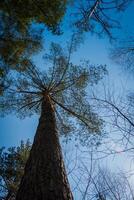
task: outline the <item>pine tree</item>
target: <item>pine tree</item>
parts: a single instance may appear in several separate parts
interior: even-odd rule
[[[52,1],[44,0],[37,1],[35,0],[4,0],[0,2],[0,92],[2,95],[2,91],[8,87],[5,84],[8,72],[11,69],[20,71],[25,70],[26,66],[24,60],[32,55],[36,52],[37,53],[42,47],[42,34],[43,30],[48,29],[53,33],[58,34],[60,33],[60,24],[61,20],[65,13],[67,1],[65,0],[50,0]]]
[[[22,140],[20,146],[16,147],[11,147],[6,150],[3,148],[0,149],[0,199],[3,200],[11,200],[15,199],[16,195],[20,182],[21,179],[24,172],[24,170],[25,164],[28,158],[31,147],[31,144],[29,140],[28,139],[26,143],[25,144]]]
[[[91,134],[90,133],[100,134],[102,126],[102,121],[92,109],[88,101],[86,89],[88,84],[97,84],[106,72],[105,66],[100,65],[96,66],[90,65],[88,61],[81,63],[81,65],[74,65],[70,60],[71,53],[75,48],[75,39],[73,39],[67,49],[66,54],[64,49],[62,49],[60,45],[52,43],[49,54],[45,55],[44,59],[50,68],[46,72],[42,72],[31,62],[27,60],[27,70],[21,73],[18,78],[14,79],[11,85],[6,91],[0,102],[1,109],[4,113],[14,111],[18,113],[22,117],[36,113],[40,114],[39,122],[32,147],[29,158],[26,164],[25,171],[18,191],[16,200],[57,200],[69,200],[73,199],[68,180],[62,156],[62,153],[59,141],[60,134],[68,135],[74,133],[81,138],[82,142],[87,142]]]

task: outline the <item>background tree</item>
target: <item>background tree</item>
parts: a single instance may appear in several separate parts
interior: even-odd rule
[[[101,36],[104,34],[106,34],[110,39],[114,39],[114,37],[113,30],[116,28],[120,28],[121,26],[119,20],[114,17],[115,13],[118,19],[118,14],[122,11],[124,11],[132,1],[130,0],[111,0],[107,2],[108,1],[102,0],[95,0],[91,1],[85,0],[86,1],[81,1],[77,2],[76,6],[76,10],[74,14],[75,18],[75,26],[81,31],[95,33],[100,36]]]
[[[8,1],[4,0],[0,2],[0,86],[1,86],[0,90],[2,91],[4,87],[8,87],[4,85],[7,73],[9,69],[24,70],[26,66],[24,60],[29,58],[34,53],[42,47],[41,43],[43,42],[41,40],[42,36],[42,31],[46,28],[55,34],[59,34],[60,30],[59,28],[60,24],[62,18],[65,13],[67,1],[65,0],[54,0],[50,1],[46,0],[38,1],[33,0],[19,1],[10,0]]]
[[[0,199],[3,200],[11,200],[15,199],[16,195],[20,182],[22,176],[24,172],[24,170],[25,164],[28,158],[31,147],[31,144],[28,139],[26,143],[25,144],[22,140],[20,146],[16,147],[11,147],[6,150],[3,148],[0,149]]]
[[[111,57],[117,64],[121,65],[122,69],[123,67],[124,69],[132,74],[134,74],[134,64],[133,66],[134,60],[134,39],[133,37],[129,37],[129,40],[124,40],[118,44],[115,48],[113,48]]]
[[[26,165],[25,170],[16,199],[18,200],[23,199],[37,199],[73,199],[68,182],[62,157],[61,148],[59,142],[59,134],[71,134],[71,131],[75,132],[77,137],[78,135],[82,142],[88,143],[89,133],[101,133],[102,123],[101,119],[94,113],[89,103],[88,103],[85,90],[89,81],[90,85],[97,84],[106,72],[105,66],[95,66],[91,65],[86,61],[80,65],[75,65],[70,62],[70,56],[75,47],[76,40],[73,38],[66,53],[59,45],[55,44],[51,45],[50,53],[44,57],[48,62],[48,66],[52,65],[47,73],[39,71],[31,62],[29,63],[26,71],[22,72],[18,79],[14,79],[11,87],[6,90],[5,96],[1,97],[1,110],[5,113],[15,111],[20,114],[21,117],[35,113],[40,113],[39,123],[31,150],[30,156]]]
[[[132,200],[134,196],[133,197],[134,193],[133,188],[131,184],[130,183],[129,178],[124,175],[123,172],[118,173],[114,173],[112,172],[108,169],[102,169],[100,168],[97,175],[93,181],[92,182],[94,186],[92,189],[93,189],[93,192],[92,197],[89,199],[105,200]],[[96,194],[94,194],[95,191]]]

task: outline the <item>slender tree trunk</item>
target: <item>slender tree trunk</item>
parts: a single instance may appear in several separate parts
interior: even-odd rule
[[[41,117],[40,115],[39,123],[34,140],[30,154],[29,158],[26,165],[24,175],[21,182],[17,195],[16,200],[73,200],[72,193],[71,193],[63,161],[61,149],[57,132],[56,127],[56,122],[53,107],[50,100],[48,96],[46,95],[42,104]]]

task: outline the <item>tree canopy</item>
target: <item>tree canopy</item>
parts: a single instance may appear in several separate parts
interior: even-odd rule
[[[41,36],[42,31],[46,28],[53,33],[58,34],[60,33],[60,23],[63,17],[66,13],[66,8],[68,1],[55,0],[49,1],[48,0],[36,1],[34,0],[22,1],[5,0],[0,2],[0,22],[1,20],[0,29],[1,29],[0,34],[0,93],[2,93],[5,87],[6,90],[5,82],[6,76],[9,69],[24,70],[26,66],[24,60],[26,58],[28,58],[36,52],[42,47]],[[128,4],[132,1],[128,0],[116,0],[107,2],[107,1],[98,0],[90,1],[86,0],[82,1],[76,1],[72,1],[75,6],[69,7],[71,15],[69,17],[71,26],[77,27],[77,31],[82,33],[86,31],[87,32],[97,33],[100,36],[104,34],[108,35],[110,39],[114,38],[112,30],[120,27],[119,21],[113,18],[113,13],[117,14],[127,8]]]
[[[100,81],[107,72],[106,67],[102,65],[95,66],[90,64],[89,61],[84,61],[78,65],[73,64],[70,60],[70,56],[73,50],[74,43],[73,45],[72,41],[70,46],[67,50],[67,53],[59,44],[51,43],[50,53],[45,55],[44,58],[46,62],[46,66],[51,66],[47,72],[41,72],[31,61],[27,61],[27,70],[24,71],[17,77],[11,80],[11,84],[9,88],[4,93],[0,100],[1,113],[7,113],[16,112],[22,117],[36,113],[40,113],[40,106],[42,102],[43,95],[47,93],[53,104],[57,118],[58,128],[61,129],[60,133],[65,134],[75,129],[80,133],[83,133],[82,141],[86,140],[83,135],[89,132],[101,133],[102,122],[92,109],[89,102],[86,90],[88,83],[91,85],[96,84]],[[73,117],[77,120],[77,123],[74,123]]]
[[[55,0],[50,1],[46,0],[38,1],[31,0],[25,1],[17,1],[11,0],[7,1],[5,0],[0,2],[0,91],[2,91],[4,87],[6,88],[4,84],[9,69],[14,69],[19,71],[24,70],[26,66],[24,60],[24,59],[28,58],[36,52],[42,47],[42,31],[46,28],[56,34],[60,34],[60,23],[62,18],[65,13],[67,1]]]

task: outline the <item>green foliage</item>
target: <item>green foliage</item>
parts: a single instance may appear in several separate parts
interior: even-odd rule
[[[63,16],[65,12],[67,0],[40,0],[42,1],[30,0],[4,0],[0,2],[0,70],[4,71],[4,76],[7,76],[9,69],[14,69],[20,71],[25,70],[26,66],[24,61],[36,52],[37,53],[42,47],[42,31],[46,28],[56,34],[60,33],[59,25]],[[5,81],[3,76],[0,76],[0,85],[1,91],[5,89]]]
[[[42,23],[46,25],[46,27],[52,31],[52,32],[57,33],[59,24],[65,12],[67,0],[54,0],[48,1],[50,0],[42,0],[38,1],[32,0],[11,0],[5,1],[7,0],[3,0],[0,4],[1,11],[2,11],[8,16],[12,16],[13,19],[17,25],[17,30],[19,30],[21,32],[25,32],[29,24],[34,21],[38,23]]]
[[[49,54],[46,54],[44,57],[46,64],[51,67],[48,71],[44,72],[39,71],[33,63],[28,61],[28,65],[27,70],[23,71],[16,79],[12,80],[11,87],[8,88],[3,96],[0,100],[1,113],[5,114],[14,111],[18,113],[20,117],[24,117],[36,113],[40,113],[41,104],[45,94],[49,95],[52,104],[54,108],[57,119],[57,125],[60,134],[68,135],[68,133],[77,133],[77,135],[82,136],[81,139],[85,144],[90,133],[100,133],[102,126],[102,120],[98,116],[93,110],[90,105],[88,100],[87,85],[91,86],[98,83],[106,73],[106,67],[101,65],[97,66],[92,65],[87,61],[82,62],[78,65],[73,64],[70,60],[70,52],[72,52],[73,45],[72,41],[70,45],[71,48],[67,48],[67,51],[63,50],[60,45],[52,43]]]
[[[6,199],[7,195],[8,197],[8,199],[15,197],[17,192],[20,181],[23,174],[25,165],[28,158],[31,147],[31,144],[28,139],[26,143],[25,144],[22,140],[20,146],[16,147],[11,147],[6,150],[3,148],[0,149],[0,199]]]

